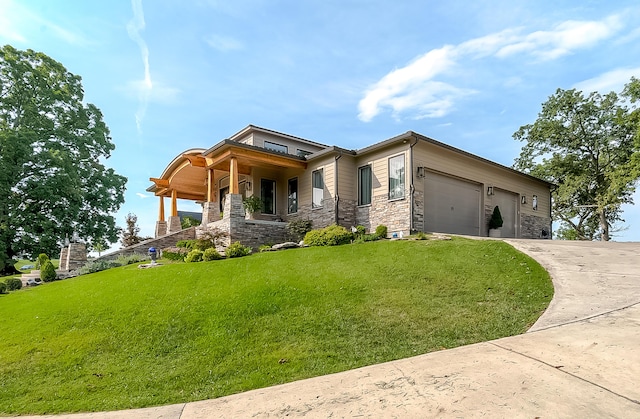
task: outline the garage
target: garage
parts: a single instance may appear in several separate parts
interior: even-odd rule
[[[481,194],[482,188],[480,184],[431,172],[426,172],[424,182],[425,198],[424,231],[480,236],[481,207]]]
[[[503,221],[503,225],[500,230],[501,237],[513,238],[517,237],[518,211],[519,206],[518,203],[519,200],[518,195],[508,191],[496,188],[494,188],[494,194],[491,202],[493,206],[498,206],[500,210]]]

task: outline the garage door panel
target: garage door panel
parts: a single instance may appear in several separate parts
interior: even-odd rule
[[[478,184],[433,173],[427,173],[425,177],[425,231],[441,232],[446,233],[472,235],[480,235],[480,208],[481,186]]]
[[[501,190],[496,188],[492,200],[494,206],[499,206],[503,221],[503,225],[501,229],[501,237],[513,238],[517,237],[518,206],[518,195],[507,191]]]

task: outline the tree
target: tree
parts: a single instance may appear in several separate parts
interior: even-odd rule
[[[623,221],[621,204],[631,203],[639,173],[640,160],[638,154],[640,144],[638,111],[634,104],[640,97],[640,82],[633,78],[620,95],[613,92],[604,95],[594,92],[585,97],[581,91],[559,89],[544,103],[536,121],[532,124],[522,126],[514,135],[514,139],[526,142],[514,164],[516,168],[556,184],[553,194],[552,216],[554,220],[560,221],[560,238],[590,240],[598,239],[609,241],[618,221]]]
[[[137,216],[129,212],[125,218],[126,226],[121,232],[121,244],[125,247],[129,247],[136,244],[146,240],[150,239],[150,237],[142,237],[138,235],[140,229],[137,225]]]
[[[114,148],[101,112],[95,105],[83,103],[83,89],[80,77],[68,72],[63,65],[44,54],[29,50],[21,51],[9,46],[0,47],[0,271],[10,271],[12,256],[22,252],[32,256],[40,253],[57,254],[64,237],[76,233],[85,240],[100,237],[115,243],[118,235],[113,215],[123,202],[126,179],[102,164]]]

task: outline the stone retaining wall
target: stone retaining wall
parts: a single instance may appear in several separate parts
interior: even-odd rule
[[[175,246],[178,241],[196,239],[195,227],[190,227],[190,228],[156,238],[147,240],[134,245],[102,256],[95,260],[111,260],[116,259],[120,256],[129,256],[135,254],[146,256],[148,256],[148,249],[151,247],[158,249]]]

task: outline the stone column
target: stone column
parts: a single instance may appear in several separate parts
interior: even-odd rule
[[[85,265],[87,261],[87,257],[86,246],[84,243],[71,243],[68,248],[67,258],[66,262],[67,270],[74,270],[79,268]]]
[[[181,218],[177,215],[173,216],[169,216],[168,219],[168,227],[167,234],[169,234],[183,230],[182,229],[180,219]]]
[[[161,221],[156,221],[155,238],[157,238],[163,236],[167,234],[167,222],[163,220]]]
[[[57,269],[64,271],[69,271],[67,258],[68,256],[68,247],[65,247],[61,249],[59,261],[59,268]]]
[[[202,225],[206,225],[209,223],[214,222],[220,220],[220,215],[219,206],[217,202],[205,202],[203,205],[202,221]]]

